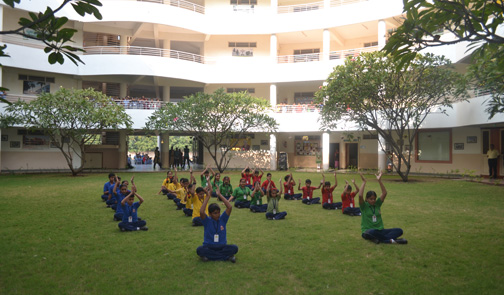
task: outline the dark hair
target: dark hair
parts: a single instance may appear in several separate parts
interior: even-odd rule
[[[181,178],[180,181],[181,185],[182,183],[186,183],[190,181],[186,178]]]
[[[250,169],[248,167],[246,170],[245,168],[245,172],[250,172]]]
[[[254,174],[259,174],[259,172],[260,171],[256,170],[255,169]]]
[[[327,180],[324,184],[324,186],[328,186],[326,185],[330,186],[330,182],[328,181]]]
[[[113,173],[109,173],[108,178],[113,177],[115,177],[115,174]]]
[[[170,172],[171,174],[171,170],[168,170],[167,172],[167,176]]]
[[[290,175],[286,175],[284,178],[285,182],[286,181],[288,180]]]
[[[120,187],[121,190],[123,188],[121,187],[126,187],[127,189],[127,185],[123,184],[121,184]]]
[[[377,196],[375,192],[376,191],[368,191],[366,195],[366,200],[373,196],[375,197]]]
[[[197,187],[195,191],[197,194],[203,191],[206,191],[201,187],[198,187],[198,189]]]
[[[230,180],[230,177],[229,176],[225,176],[223,179],[223,181],[227,179]]]
[[[260,181],[256,181],[254,184],[254,187],[256,184],[260,184]]]
[[[208,210],[209,213],[213,213],[215,211],[220,211],[220,206],[218,204],[214,203],[213,203],[209,205]]]
[[[127,182],[127,180],[125,180],[121,182],[121,186],[124,185],[125,182]]]
[[[311,180],[310,179],[306,179],[305,183],[310,183],[311,185]]]
[[[193,184],[189,184],[188,187],[188,189],[191,189],[193,186]]]
[[[352,186],[351,185],[347,185],[347,189],[350,189],[350,192],[352,190]]]
[[[271,173],[267,173],[267,176],[272,176],[272,174]]]

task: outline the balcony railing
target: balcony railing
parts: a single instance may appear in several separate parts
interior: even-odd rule
[[[322,0],[321,2],[317,2],[304,4],[291,5],[285,6],[279,6],[278,8],[278,12],[279,14],[284,13],[292,13],[299,12],[314,11],[319,10],[324,8],[324,3]]]
[[[205,14],[205,7],[197,4],[192,3],[188,1],[180,0],[136,0],[139,2],[146,2],[164,4],[173,6],[203,14]]]
[[[319,53],[311,53],[313,54],[308,54],[290,55],[278,56],[277,58],[277,62],[280,63],[292,63],[305,62],[309,62],[320,61],[321,59],[321,54]]]
[[[345,50],[335,51],[331,51],[329,54],[329,58],[330,60],[343,59],[350,57],[357,56],[365,52],[373,52],[378,50],[378,46],[372,46],[370,47],[358,48]]]
[[[205,63],[205,57],[200,55],[174,50],[163,49],[157,48],[143,47],[133,46],[90,46],[82,48],[86,51],[84,54],[89,55],[115,54],[136,55],[154,56],[161,57],[165,57],[183,60],[200,63]]]
[[[331,0],[330,2],[330,6],[333,7],[341,6],[345,5],[358,3],[363,2],[368,2],[371,0]]]
[[[273,108],[275,113],[316,113],[320,112],[321,106],[322,105],[306,104],[290,105],[278,104]]]

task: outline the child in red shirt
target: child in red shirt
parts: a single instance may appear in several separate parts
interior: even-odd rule
[[[251,177],[252,179],[252,173],[251,175],[250,170],[249,166],[248,166],[244,168],[241,173],[241,178],[244,179],[245,179],[245,186],[252,190],[253,188],[252,182]]]
[[[266,193],[269,183],[271,183],[271,187],[272,189],[275,188],[276,190],[276,186],[274,182],[274,181],[271,180],[272,176],[272,174],[271,173],[267,173],[267,180],[266,180],[262,183],[261,187],[264,193]]]
[[[258,168],[254,169],[252,177],[252,183],[255,184],[257,182],[261,183],[261,180],[264,173],[261,168]],[[258,172],[260,171],[261,173]]]
[[[284,188],[284,193],[285,191],[284,198],[286,200],[298,200],[302,199],[302,194],[298,193],[299,194],[294,194],[294,187],[296,183],[295,182],[292,176],[292,173],[289,173],[291,174],[285,176]]]
[[[342,205],[342,213],[351,216],[361,216],[361,212],[359,207],[356,208],[355,205],[354,199],[359,190],[358,186],[356,184],[354,179],[351,180],[357,190],[354,192],[352,192],[352,186],[351,186],[347,183],[349,182],[345,180],[346,185],[345,186],[342,195],[341,193]]]
[[[310,179],[306,179],[305,184],[305,186],[301,188],[301,181],[299,178],[298,183],[298,190],[303,191],[303,196],[302,203],[309,205],[314,204],[320,204],[320,198],[313,198],[313,191],[321,188],[322,182],[320,183],[318,187],[315,187],[311,186],[311,181]]]
[[[322,188],[322,200],[323,208],[326,209],[341,209],[342,203],[340,202],[334,203],[333,200],[333,194],[332,194],[337,185],[337,176],[336,171],[334,174],[335,178],[335,182],[334,186],[330,187],[332,186],[328,180],[326,183],[324,174],[322,174],[322,182],[324,182],[324,186]]]

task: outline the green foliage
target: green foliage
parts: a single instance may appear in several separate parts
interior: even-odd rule
[[[55,146],[62,152],[73,176],[82,171],[85,160],[84,146],[95,139],[95,134],[107,129],[131,128],[132,123],[130,117],[126,113],[123,107],[118,105],[103,93],[88,89],[77,90],[61,88],[54,93],[43,93],[31,102],[18,101],[7,106],[4,113],[0,115],[0,121],[2,128],[17,126],[24,126],[31,129],[41,130],[50,137]],[[74,167],[76,158],[80,159],[80,167]],[[63,142],[63,138],[69,140],[68,144]]]
[[[79,56],[75,53],[84,51],[83,49],[68,45],[77,31],[74,29],[63,27],[68,23],[68,18],[55,16],[64,6],[70,3],[76,12],[82,16],[89,14],[100,20],[103,18],[98,9],[102,4],[97,0],[63,0],[59,7],[54,9],[48,6],[44,12],[35,13],[30,12],[28,18],[20,18],[18,23],[19,27],[13,30],[4,31],[0,31],[0,35],[20,35],[26,38],[42,41],[46,46],[43,51],[48,54],[48,63],[53,64],[57,63],[63,64],[66,57],[78,66],[78,62],[83,63]],[[15,8],[15,3],[19,4],[21,0],[3,0],[3,2],[13,8]],[[0,48],[0,56],[9,56],[5,54],[6,45]],[[27,34],[27,29],[31,29],[35,32],[35,36],[32,34]]]
[[[129,140],[128,149],[131,152],[139,153],[142,152],[154,151],[157,146],[157,137],[151,136],[129,136]]]
[[[401,60],[399,65],[407,64],[415,58],[417,52],[427,47],[433,47],[454,44],[464,41],[471,42],[470,49],[477,48],[473,53],[473,61],[467,76],[475,81],[476,87],[490,90],[492,94],[487,111],[491,119],[495,114],[504,112],[504,61],[501,56],[504,49],[504,36],[500,35],[497,30],[504,22],[504,0],[469,0],[440,1],[403,0],[406,17],[401,25],[389,38],[383,50]],[[443,36],[443,32],[450,32],[450,35]]]
[[[246,132],[274,132],[277,128],[277,122],[266,113],[270,110],[269,101],[251,96],[245,92],[237,93],[227,93],[221,88],[211,94],[197,93],[185,98],[182,102],[175,104],[166,104],[152,114],[146,123],[146,129],[161,131],[178,131],[197,138],[209,152],[220,172],[225,170],[231,158],[227,154],[237,143],[236,138],[241,138]]]
[[[393,165],[406,182],[410,168],[411,153],[403,153],[405,144],[411,146],[418,129],[429,113],[435,109],[444,113],[454,101],[466,97],[466,83],[461,75],[449,69],[450,62],[442,57],[430,55],[418,56],[405,68],[399,69],[396,61],[386,57],[383,52],[363,53],[357,57],[346,59],[345,65],[337,66],[327,79],[327,85],[322,87],[316,94],[317,103],[324,103],[321,113],[321,121],[323,128],[335,130],[343,119],[358,123],[362,130],[376,130],[391,147],[393,152],[398,158],[398,163]],[[403,161],[406,166],[405,173],[401,169]],[[385,150],[384,146],[380,147]]]
[[[108,172],[75,178],[52,174],[2,175],[0,179],[3,224],[1,228],[0,259],[0,294],[186,294],[351,294],[503,294],[502,274],[504,270],[504,235],[498,233],[504,230],[502,210],[502,187],[438,178],[416,177],[409,183],[400,182],[398,177],[383,176],[388,195],[381,211],[386,228],[401,227],[409,245],[376,245],[361,238],[360,218],[343,215],[340,210],[323,210],[320,205],[307,206],[295,201],[280,200],[280,209],[289,213],[284,221],[269,221],[260,213],[253,214],[249,210],[233,208],[227,229],[227,242],[238,246],[237,263],[221,262],[200,262],[195,249],[203,243],[203,227],[191,227],[191,219],[175,209],[174,203],[157,194],[166,173],[137,173],[134,178],[140,194],[146,201],[139,207],[139,216],[146,220],[149,232],[120,233],[111,209],[106,208],[100,198]],[[338,174],[338,186],[334,192],[338,199],[345,182],[355,178],[358,185],[362,184],[357,174]],[[316,185],[321,179],[320,173],[294,173],[294,179],[311,179]],[[367,190],[380,191],[377,181],[368,176]],[[226,172],[235,188],[240,178],[239,172]],[[275,182],[286,174],[272,171]],[[130,180],[132,173],[119,173],[121,178]],[[125,279],[126,269],[134,269],[134,274]],[[188,177],[189,173],[179,171],[179,177]],[[320,198],[320,190],[316,190],[313,195]]]

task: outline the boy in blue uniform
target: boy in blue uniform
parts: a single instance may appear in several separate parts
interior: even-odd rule
[[[121,231],[126,231],[149,230],[146,226],[146,220],[139,220],[137,213],[140,206],[144,201],[142,197],[136,193],[137,190],[132,178],[131,182],[132,184],[132,190],[130,194],[121,201],[121,207],[123,212],[124,212],[122,220],[118,225]],[[139,200],[138,202],[134,202],[134,198],[136,195]]]
[[[103,189],[103,193],[101,197],[104,202],[108,200],[109,193],[110,187],[114,185],[115,175],[114,173],[109,173],[108,177],[109,179],[109,181],[105,183]]]
[[[209,217],[204,210],[207,206],[210,198],[210,194],[207,194],[203,203],[200,209],[200,215],[204,228],[204,240],[203,245],[197,248],[197,253],[203,261],[214,260],[221,260],[225,261],[227,260],[235,263],[236,259],[234,255],[238,252],[238,247],[235,245],[227,245],[226,226],[232,210],[232,207],[228,200],[221,195],[220,190],[217,189],[218,198],[226,205],[226,211],[220,215],[220,208],[218,204],[213,203],[208,207]]]

